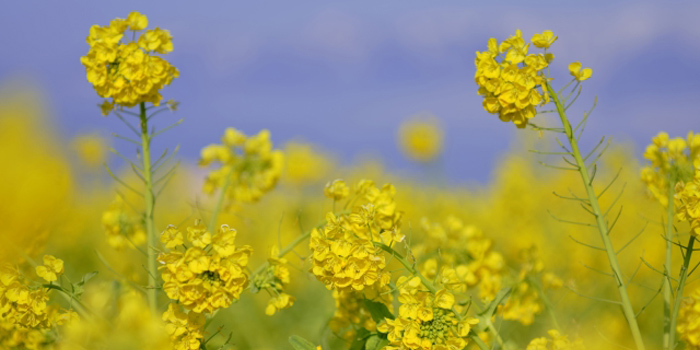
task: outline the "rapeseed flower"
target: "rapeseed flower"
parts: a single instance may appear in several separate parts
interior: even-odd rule
[[[398,135],[398,139],[400,148],[403,153],[410,158],[422,162],[427,162],[433,160],[442,152],[444,140],[443,130],[440,127],[435,117],[417,118],[404,122],[400,127]]]

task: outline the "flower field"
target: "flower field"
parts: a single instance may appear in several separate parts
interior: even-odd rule
[[[163,137],[199,117],[178,113],[187,96],[172,100],[167,92],[188,74],[168,59],[177,48],[177,36],[143,13],[132,12],[85,29],[85,52],[75,59],[85,70],[84,89],[94,91],[95,116],[120,122],[110,138],[90,133],[67,139],[51,125],[41,95],[30,89],[0,89],[0,349],[128,349],[461,350],[700,349],[700,286],[695,241],[700,233],[700,136],[687,124],[685,133],[671,136],[659,129],[639,159],[628,145],[588,130],[589,119],[605,118],[594,111],[599,97],[589,99],[582,93],[596,76],[596,66],[560,60],[558,45],[570,39],[549,30],[529,33],[514,28],[510,37],[484,37],[481,49],[472,56],[459,58],[473,67],[474,88],[463,93],[479,95],[481,116],[502,127],[518,129],[514,149],[499,159],[492,177],[482,186],[465,186],[444,179],[440,169],[446,134],[438,117],[426,114],[406,119],[391,136],[401,151],[425,176],[414,178],[377,161],[340,162],[324,147],[300,141],[275,142],[276,125],[246,133],[232,124],[204,146],[187,141],[154,147]],[[180,148],[200,151],[196,163],[179,156]]]

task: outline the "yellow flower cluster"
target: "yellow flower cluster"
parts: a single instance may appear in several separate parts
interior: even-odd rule
[[[537,338],[532,340],[527,347],[526,350],[585,350],[582,340],[578,338],[573,341],[569,340],[567,336],[561,334],[556,330],[551,330],[547,332],[551,339],[544,337]]]
[[[479,323],[477,319],[460,316],[455,313],[455,296],[445,289],[439,290],[436,294],[420,291],[426,287],[423,287],[418,277],[410,277],[402,276],[397,282],[397,286],[401,286],[399,300],[401,304],[399,311],[399,316],[395,319],[386,318],[378,327],[379,332],[386,333],[389,341],[388,349],[405,350],[410,349],[433,350],[464,349],[468,343],[467,337],[473,326]]]
[[[162,318],[165,323],[165,329],[170,336],[175,350],[198,350],[204,338],[204,329],[206,318],[203,314],[192,311],[185,312],[176,304],[172,303],[168,305],[168,310],[163,314]]]
[[[700,236],[700,172],[696,172],[694,179],[687,183],[681,182],[676,185],[675,203],[677,210],[677,218],[682,221],[688,221],[690,224],[690,233],[696,236]],[[697,170],[700,166],[700,159],[696,159],[695,164]]]
[[[141,221],[137,216],[129,213],[127,206],[122,197],[118,195],[112,203],[107,211],[102,214],[102,224],[107,236],[107,241],[110,246],[118,250],[120,250],[127,246],[133,249],[146,243],[146,233]]]
[[[333,296],[335,303],[335,310],[332,318],[329,323],[330,329],[344,339],[350,341],[354,339],[357,334],[357,326],[372,332],[377,330],[377,324],[365,304],[365,299],[383,303],[389,310],[393,310],[390,289],[386,288],[381,291],[371,290],[367,289],[363,291],[343,291],[333,290]]]
[[[227,308],[231,303],[239,298],[241,293],[248,284],[248,277],[245,270],[253,249],[249,246],[236,247],[235,243],[236,231],[224,224],[213,236],[201,223],[196,222],[195,226],[186,228],[186,239],[182,231],[171,225],[161,234],[161,240],[170,251],[159,255],[158,260],[162,265],[158,268],[162,271],[163,289],[168,297],[179,302],[186,309],[199,313],[211,313],[218,309]]]
[[[308,143],[296,142],[291,142],[285,145],[284,153],[287,160],[285,163],[285,174],[284,178],[295,184],[299,184],[310,183],[320,181],[326,177],[326,174],[332,166],[332,160],[325,154],[321,152],[314,146]]]
[[[408,121],[401,124],[399,131],[399,145],[404,154],[410,158],[422,162],[427,162],[433,160],[441,153],[443,146],[443,132],[438,123],[437,117],[432,116],[425,118],[416,118]]]
[[[247,136],[233,128],[227,128],[221,140],[223,144],[214,144],[206,146],[201,152],[200,166],[207,166],[213,163],[220,163],[220,167],[210,172],[205,180],[204,192],[211,194],[221,187],[225,191],[228,199],[234,202],[256,202],[267,192],[274,188],[282,172],[284,164],[284,154],[279,150],[273,150],[269,130],[263,130],[255,136]]]
[[[167,54],[173,50],[172,39],[168,31],[158,28],[147,30],[140,35],[137,41],[127,41],[128,35],[124,34],[128,30],[134,31],[134,37],[136,32],[144,30],[148,24],[147,17],[137,12],[131,12],[126,20],[119,18],[112,20],[108,26],[93,25],[90,29],[90,33],[86,40],[90,47],[89,53],[81,58],[81,62],[86,68],[87,79],[94,87],[99,96],[112,100],[105,100],[101,107],[105,116],[117,105],[132,107],[140,103],[149,102],[159,106],[162,98],[160,91],[165,85],[169,85],[173,79],[179,76],[178,70],[167,61],[155,54]]]
[[[426,218],[422,218],[420,223],[425,234],[424,239],[412,246],[412,252],[420,260],[424,260],[420,270],[427,278],[432,279],[439,277],[436,281],[448,290],[456,292],[466,292],[468,288],[478,286],[480,298],[491,301],[502,286],[502,276],[505,269],[505,263],[502,254],[493,250],[493,241],[485,236],[482,231],[473,225],[465,225],[463,221],[453,216],[448,216],[443,224],[431,222]],[[430,257],[435,255],[439,252],[440,260]],[[442,266],[438,272],[438,265]]]
[[[273,315],[278,311],[289,308],[294,304],[295,298],[284,292],[284,287],[290,283],[290,272],[286,265],[288,261],[281,257],[278,246],[273,246],[270,250],[270,256],[268,259],[268,266],[260,273],[254,276],[253,285],[253,291],[257,292],[261,290],[267,290],[272,296],[269,301],[265,311],[267,315]]]
[[[152,314],[143,296],[138,292],[128,289],[124,292],[117,294],[123,288],[114,288],[113,284],[106,283],[96,286],[92,286],[86,293],[83,301],[94,317],[85,318],[66,326],[61,339],[59,350],[107,349],[114,350],[173,350],[173,345],[163,323],[156,315]]]
[[[0,267],[0,349],[49,349],[56,339],[55,327],[69,322],[77,317],[73,311],[61,311],[57,305],[48,305],[49,297],[49,289],[41,286],[32,287],[16,266],[7,264]],[[63,262],[51,256],[44,256],[45,266],[38,267],[37,271],[40,276],[50,282],[56,280],[57,276],[61,274],[63,269]]]
[[[681,137],[670,138],[666,132],[661,132],[652,138],[652,143],[648,145],[644,153],[644,158],[650,161],[650,164],[645,167],[641,170],[641,179],[646,184],[650,194],[658,200],[664,207],[668,205],[668,198],[669,184],[672,180],[673,187],[678,181],[688,181],[693,178],[695,171],[694,162],[700,160],[700,134],[694,134],[691,130],[685,139]]]
[[[400,230],[401,212],[396,210],[396,205],[394,201],[395,189],[393,185],[388,184],[379,189],[371,180],[361,180],[357,185],[352,213],[337,215],[327,212],[326,223],[322,228],[312,230],[309,248],[313,251],[311,272],[330,289],[342,291],[360,291],[368,287],[382,289],[389,283],[390,274],[384,271],[386,264],[381,248],[375,246],[375,242],[390,244],[403,241],[404,237]],[[335,182],[341,188],[340,182]]]
[[[491,38],[488,43],[488,51],[477,52],[475,61],[476,67],[475,81],[479,87],[478,94],[484,97],[483,106],[486,111],[492,114],[497,114],[503,122],[513,122],[518,128],[524,128],[527,124],[536,114],[536,107],[549,103],[549,96],[544,87],[546,80],[544,70],[553,59],[553,55],[546,53],[528,54],[529,43],[525,43],[521,31],[517,30],[515,35],[510,37],[499,44],[495,38]],[[550,31],[546,31],[542,34],[535,34],[531,40],[534,45],[545,49],[555,41],[556,37]]]

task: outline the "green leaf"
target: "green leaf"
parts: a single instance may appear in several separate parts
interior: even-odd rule
[[[95,271],[88,273],[83,276],[80,282],[77,283],[77,285],[82,286],[97,275],[98,273],[98,271]]]
[[[357,333],[349,349],[352,350],[365,350],[365,346],[367,337],[370,335],[370,332],[364,328],[360,328],[357,332]]]
[[[290,336],[289,341],[292,346],[295,350],[316,350],[316,345],[301,337],[296,335],[292,335],[294,336]]]
[[[364,303],[366,307],[369,311],[374,321],[378,323],[382,321],[386,318],[393,319],[395,318],[393,314],[389,311],[386,305],[380,302],[376,302],[368,299],[364,299]]]
[[[376,335],[372,335],[369,339],[368,337],[366,344],[365,342],[365,350],[379,350],[385,347],[389,343],[388,339],[380,337],[381,336]]]

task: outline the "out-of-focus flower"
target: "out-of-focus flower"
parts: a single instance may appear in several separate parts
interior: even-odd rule
[[[692,181],[693,177],[696,176],[698,166],[693,162],[700,162],[700,134],[694,134],[691,130],[685,139],[681,137],[670,138],[667,133],[661,132],[652,138],[652,143],[648,145],[644,153],[644,158],[651,162],[641,170],[641,179],[647,186],[649,193],[661,203],[665,207],[668,203],[668,196],[669,186],[675,186],[679,182],[685,182]]]
[[[560,334],[558,330],[549,330],[548,334],[550,338],[544,337],[533,339],[527,346],[526,350],[585,350],[582,339],[578,338],[572,341],[568,339],[568,337]]]
[[[42,278],[48,282],[52,282],[57,280],[60,275],[64,273],[64,263],[62,259],[58,259],[51,255],[45,255],[43,258],[44,265],[37,266],[35,270],[38,276]]]
[[[102,137],[95,134],[87,134],[75,137],[72,142],[72,145],[82,163],[91,168],[95,168],[103,164],[107,160],[108,142]]]
[[[328,156],[320,152],[311,144],[299,142],[291,142],[285,145],[284,151],[286,160],[285,163],[285,172],[286,178],[296,185],[311,182],[317,182],[325,178],[332,164]]]
[[[350,191],[349,187],[348,187],[343,179],[337,179],[327,183],[324,189],[324,195],[327,197],[332,199],[336,201],[345,199],[349,195]]]
[[[129,209],[123,198],[118,194],[109,209],[102,214],[102,224],[106,232],[109,245],[118,250],[122,249],[126,246],[134,249],[146,242],[146,235],[145,230],[138,216],[129,213]]]
[[[682,221],[688,221],[690,224],[690,233],[696,236],[700,236],[700,172],[696,172],[695,178],[691,181],[687,183],[681,182],[676,185],[675,203],[677,208],[677,218]],[[697,158],[695,168],[697,169],[700,165],[700,159]]]
[[[229,200],[233,202],[256,202],[267,192],[274,188],[282,172],[284,163],[284,154],[278,150],[273,150],[269,130],[263,130],[256,135],[248,137],[234,128],[227,128],[222,139],[222,144],[212,144],[201,150],[200,166],[207,166],[213,163],[219,163],[220,167],[210,172],[205,180],[204,191],[210,194],[223,187]]]
[[[437,118],[432,117],[426,118],[417,118],[404,122],[400,127],[398,137],[400,148],[407,157],[422,162],[430,161],[439,156],[443,148],[444,138],[443,131],[439,125]]]

